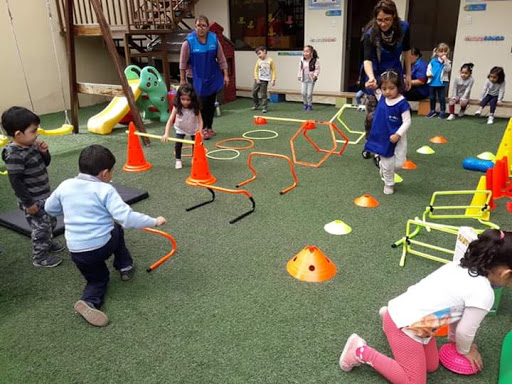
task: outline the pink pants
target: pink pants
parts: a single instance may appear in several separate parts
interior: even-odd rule
[[[387,312],[383,317],[383,328],[395,359],[394,360],[367,346],[364,348],[362,356],[363,360],[371,365],[377,371],[392,383],[409,384],[423,384],[427,382],[427,373],[433,372],[437,370],[439,365],[439,360],[437,346],[434,336],[426,346],[414,340],[401,331],[392,320]]]

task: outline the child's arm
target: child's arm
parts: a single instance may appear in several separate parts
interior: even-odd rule
[[[443,59],[444,67],[443,69],[446,74],[450,73],[452,68],[451,63],[451,61],[445,56],[443,56],[444,60]]]
[[[390,140],[393,144],[394,143],[398,142],[403,135],[407,132],[411,125],[411,114],[409,109],[405,111],[401,114],[402,120],[402,124],[396,132],[396,133],[390,136]]]
[[[474,83],[474,79],[472,78],[468,79],[470,80],[464,92],[464,93],[461,98],[467,100],[471,99],[470,98],[470,95],[472,87]]]
[[[505,81],[503,81],[500,85],[498,97],[498,102],[501,106],[504,96],[505,92]]]
[[[25,168],[25,162],[22,157],[15,153],[13,154],[7,155],[7,151],[5,148],[2,152],[2,159],[5,163],[8,174],[9,181],[14,192],[23,205],[28,213],[33,215],[38,211],[37,207],[34,203],[34,201],[24,182],[23,175]]]
[[[36,145],[37,145],[43,160],[46,166],[47,166],[50,164],[51,160],[51,156],[49,152],[49,148],[47,143],[44,141],[36,141]]]
[[[315,69],[313,73],[313,81],[315,81],[319,78],[318,77],[320,70],[320,66],[318,58],[315,63]]]
[[[107,193],[105,206],[108,211],[114,220],[120,223],[124,228],[132,228],[155,227],[163,224],[167,221],[163,217],[153,218],[147,215],[133,211],[131,207],[124,202],[116,190],[112,187]]]
[[[170,135],[171,128],[174,122],[176,117],[177,110],[178,109],[174,108],[173,109],[170,116],[168,120],[165,128],[165,132],[161,139],[162,142],[167,143]]]
[[[299,64],[299,67],[297,76],[299,81],[302,81],[303,70],[302,69],[303,63],[302,58]]]
[[[457,88],[458,86],[461,82],[462,81],[461,78],[457,77],[454,81],[452,90],[452,94],[451,98],[455,98],[457,94]]]
[[[429,64],[428,64],[426,72],[427,78],[432,78],[433,74],[432,73],[432,65],[430,61]]]
[[[52,216],[59,216],[63,215],[63,209],[59,196],[59,189],[57,188],[48,198],[45,203],[45,204],[44,208],[47,213]]]
[[[480,308],[472,307],[466,307],[462,317],[457,326],[455,331],[455,335],[449,333],[449,340],[456,342],[457,350],[458,352],[468,358],[473,366],[477,366],[479,369],[483,369],[481,357],[473,341],[477,331],[482,321],[489,311]],[[450,333],[454,331],[450,328]]]
[[[484,84],[483,90],[482,94],[480,98],[480,101],[484,99],[484,98],[487,94],[491,85],[491,82],[487,79]]]
[[[260,83],[259,76],[259,66],[260,62],[259,58],[256,62],[254,69],[254,80],[257,82],[255,83]]]
[[[270,62],[270,66],[272,74],[272,86],[276,85],[275,84],[276,78],[276,70],[275,61],[272,59]]]

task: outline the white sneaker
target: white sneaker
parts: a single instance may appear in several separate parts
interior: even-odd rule
[[[454,114],[450,114],[447,119],[447,121],[451,121],[455,119],[455,115]]]
[[[494,123],[494,116],[490,115],[492,116],[489,116],[487,120],[487,124],[490,125]]]
[[[480,108],[476,111],[475,111],[474,115],[476,116],[480,116],[482,112],[482,109]]]
[[[464,116],[465,115],[465,111],[464,110],[460,110],[458,114],[459,119],[460,118]]]
[[[384,194],[389,195],[394,194],[394,187],[392,186],[385,185],[383,190]]]
[[[175,165],[175,169],[182,169],[183,165],[182,167],[182,161],[180,160],[176,160]]]

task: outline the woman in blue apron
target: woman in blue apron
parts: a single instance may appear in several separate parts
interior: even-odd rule
[[[376,5],[373,12],[373,17],[366,27],[363,39],[364,60],[363,63],[365,90],[367,94],[365,107],[366,106],[367,114],[365,122],[366,137],[368,137],[372,125],[373,117],[377,103],[376,99],[373,93],[378,87],[378,82],[380,78],[380,74],[388,70],[393,70],[402,76],[405,75],[404,81],[405,87],[404,91],[409,91],[411,84],[411,70],[410,37],[409,24],[400,20],[395,3],[391,0],[381,0]],[[373,154],[364,150],[362,154],[364,158],[370,158]],[[406,67],[402,68],[401,58],[402,54]]]

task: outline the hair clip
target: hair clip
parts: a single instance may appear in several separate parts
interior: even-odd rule
[[[506,234],[502,231],[500,231],[500,239],[504,239],[505,235]]]
[[[392,74],[398,76],[398,73],[392,70],[389,70],[384,72],[381,74],[381,78],[382,77],[388,74]]]

